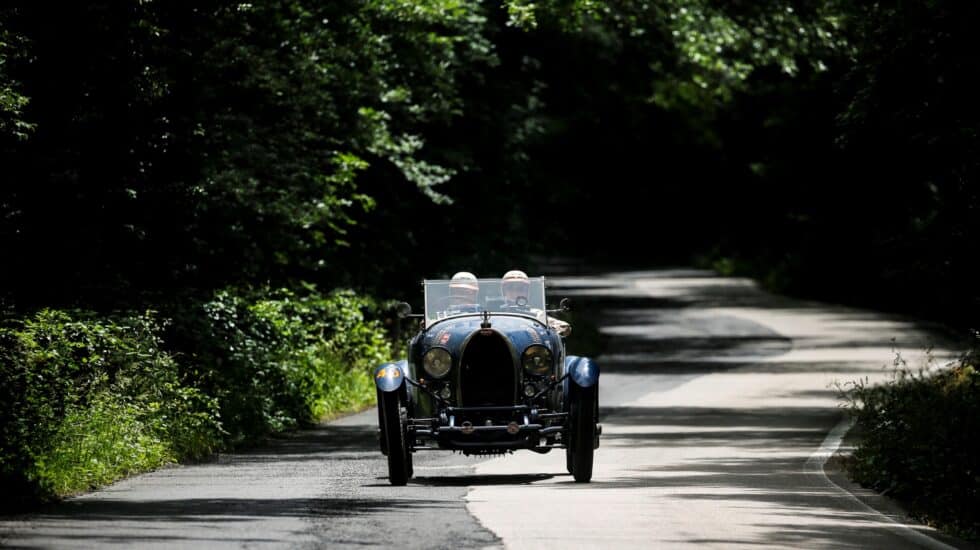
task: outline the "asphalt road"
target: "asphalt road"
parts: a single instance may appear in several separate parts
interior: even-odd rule
[[[680,270],[599,274],[553,279],[552,296],[569,296],[595,314],[608,344],[600,359],[603,434],[592,484],[574,484],[564,469],[564,453],[542,455],[526,452],[489,460],[438,452],[416,453],[415,479],[406,487],[390,488],[375,437],[376,415],[370,411],[280,439],[251,452],[222,455],[218,461],[168,468],[127,480],[29,516],[0,518],[0,545],[13,548],[160,547],[360,547],[368,545],[407,548],[677,547],[942,548],[927,528],[901,526],[901,518],[879,514],[827,479],[821,467],[827,450],[834,450],[842,416],[833,382],[883,378],[898,353],[912,366],[940,363],[956,354],[935,329],[901,319],[866,311],[788,299],[763,293],[747,280],[714,277],[706,272]]]

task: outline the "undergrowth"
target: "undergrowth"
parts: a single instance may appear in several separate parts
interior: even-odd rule
[[[376,396],[369,373],[371,367],[389,359],[393,352],[374,301],[344,289],[325,294],[306,286],[301,291],[279,290],[220,291],[204,302],[192,302],[170,308],[165,316],[158,313],[99,314],[91,311],[45,309],[20,317],[7,312],[0,326],[0,483],[5,488],[4,508],[19,509],[23,503],[50,500],[100,486],[120,478],[177,461],[202,458],[221,450],[371,404]]]
[[[908,505],[911,514],[917,519],[968,539],[977,539],[980,529],[980,457],[975,449],[980,430],[980,354],[975,350],[950,367],[941,369],[911,368],[901,356],[897,355],[891,379],[884,383],[872,385],[866,379],[850,384],[845,393],[848,409],[855,418],[859,442],[849,463],[849,474],[860,484],[896,498]]]

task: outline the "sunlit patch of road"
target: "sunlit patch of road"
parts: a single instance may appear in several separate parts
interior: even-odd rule
[[[792,300],[763,293],[748,281],[685,271],[662,273],[630,273],[557,280],[555,286],[569,285],[568,292],[603,308],[603,330],[608,337],[608,352],[600,357],[603,436],[592,484],[575,484],[564,470],[564,454],[535,455],[528,453],[487,461],[476,467],[477,476],[504,476],[535,471],[550,475],[530,485],[474,485],[467,496],[470,511],[509,548],[681,547],[756,548],[915,548],[916,542],[895,532],[881,515],[856,505],[853,499],[804,468],[809,458],[842,416],[835,382],[883,378],[898,353],[912,365],[933,365],[957,355],[936,333],[911,322],[863,311]]]

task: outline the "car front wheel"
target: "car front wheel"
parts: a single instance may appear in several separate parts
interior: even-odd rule
[[[397,486],[406,485],[407,481],[413,474],[413,469],[411,451],[408,446],[407,433],[407,422],[397,392],[381,392],[380,399],[380,407],[384,424],[382,428],[382,433],[387,449],[387,458],[390,484]]]
[[[566,451],[567,467],[577,483],[590,482],[592,475],[595,445],[597,410],[596,387],[584,388],[573,385],[570,394],[569,424],[567,434],[569,439]]]

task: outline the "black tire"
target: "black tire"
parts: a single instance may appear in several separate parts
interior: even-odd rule
[[[569,437],[567,454],[570,470],[576,482],[583,483],[590,482],[592,475],[594,458],[597,410],[596,387],[583,388],[573,385],[570,392]]]
[[[382,392],[379,404],[384,422],[382,429],[382,435],[385,440],[387,451],[387,459],[390,483],[395,486],[405,486],[412,473],[411,451],[407,447],[405,422],[402,417],[400,402],[396,392]]]
[[[410,481],[414,476],[413,453],[410,451],[412,450],[407,450],[406,455],[407,477]]]
[[[386,437],[385,432],[385,423],[382,402],[382,392],[376,387],[376,396],[378,419],[378,438],[380,451],[385,457],[388,454]]]

